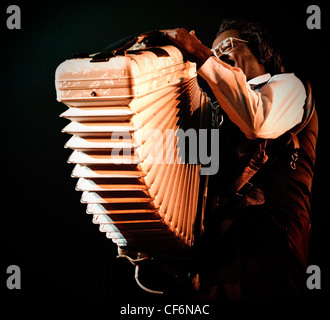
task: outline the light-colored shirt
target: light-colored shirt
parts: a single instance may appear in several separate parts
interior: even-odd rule
[[[231,66],[212,56],[198,69],[198,74],[204,78],[211,88],[221,107],[227,114],[231,121],[235,123],[246,136],[250,139],[262,138],[269,139],[275,139],[301,122],[303,116],[306,93],[304,86],[300,80],[292,73],[285,73],[272,76],[268,74],[261,75],[246,82],[246,77],[240,68]],[[259,84],[266,82],[260,89],[253,90],[251,86]]]

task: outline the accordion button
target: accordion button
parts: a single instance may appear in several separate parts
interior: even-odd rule
[[[89,94],[94,97],[98,95],[95,93],[97,92],[93,91]]]

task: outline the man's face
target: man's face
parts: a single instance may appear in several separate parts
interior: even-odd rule
[[[224,54],[219,58],[223,61],[233,66],[241,68],[244,74],[246,75],[247,81],[253,78],[265,73],[265,69],[263,65],[259,64],[258,60],[252,53],[245,42],[237,41],[233,40],[233,50],[228,54]],[[240,33],[236,30],[227,30],[222,33],[217,37],[213,43],[212,48],[214,48],[224,40],[230,37],[240,39]]]

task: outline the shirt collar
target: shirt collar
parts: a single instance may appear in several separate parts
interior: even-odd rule
[[[268,73],[266,74],[261,75],[249,80],[247,83],[253,86],[258,85],[262,83],[268,82],[271,77],[272,76]]]

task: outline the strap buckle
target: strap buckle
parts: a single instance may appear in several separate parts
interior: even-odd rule
[[[220,105],[218,101],[214,101],[216,102],[211,103],[212,113],[212,128],[217,129],[218,129],[223,125],[224,119],[223,115],[221,112],[221,110]]]
[[[293,170],[296,170],[296,163],[298,159],[298,150],[294,150],[296,151],[292,154],[291,155],[291,160],[290,165]]]

